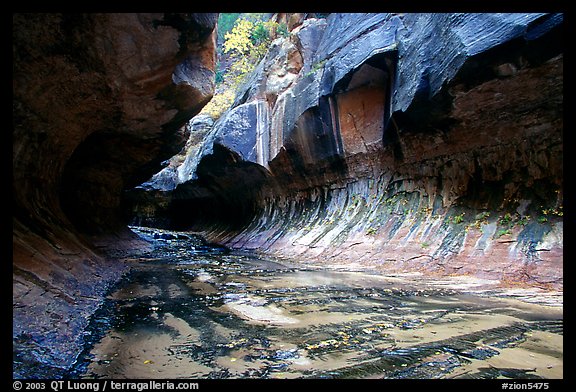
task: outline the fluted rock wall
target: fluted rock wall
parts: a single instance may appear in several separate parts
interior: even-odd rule
[[[160,163],[180,150],[188,136],[183,126],[208,102],[214,91],[216,14],[125,14],[13,14],[13,21],[13,301],[14,375],[20,377],[50,377],[62,373],[72,364],[83,343],[82,329],[86,327],[89,315],[96,309],[109,282],[117,280],[126,266],[117,261],[111,262],[101,251],[106,248],[117,251],[135,244],[126,227],[126,217],[122,211],[122,193],[144,181],[161,168]]]
[[[471,274],[512,283],[534,284],[543,287],[562,287],[562,194],[563,190],[562,105],[563,98],[562,14],[332,14],[325,20],[308,19],[293,30],[287,40],[278,39],[238,96],[234,107],[213,126],[204,144],[190,160],[196,168],[191,179],[177,185],[164,206],[151,214],[163,217],[168,226],[201,230],[212,239],[232,247],[252,249],[308,262],[354,265],[390,271],[420,271],[430,274]]]

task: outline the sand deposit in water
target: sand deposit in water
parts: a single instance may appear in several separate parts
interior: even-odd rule
[[[349,271],[295,266],[245,255],[216,252],[195,252],[184,239],[160,242],[148,260],[138,264],[109,295],[106,303],[92,322],[93,338],[75,371],[75,376],[91,378],[436,378],[563,378],[563,319],[561,298],[528,290],[519,294],[471,281],[469,286],[459,277],[451,288],[450,281],[427,281],[418,276],[385,276],[365,271]]]

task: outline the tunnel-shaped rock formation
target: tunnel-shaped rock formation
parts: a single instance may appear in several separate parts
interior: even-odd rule
[[[188,137],[182,126],[212,98],[214,86],[216,14],[13,14],[13,230],[14,374],[22,378],[29,374],[51,376],[67,368],[73,363],[83,343],[81,331],[86,327],[89,316],[99,304],[108,284],[117,279],[126,266],[108,259],[100,250],[122,250],[121,237],[130,241],[135,237],[126,228],[127,219],[122,210],[122,192],[139,184],[161,168],[161,162],[178,152]]]
[[[277,40],[237,97],[234,106],[210,128],[196,152],[186,157],[169,191],[156,187],[152,181],[132,192],[129,197],[135,223],[200,230],[209,238],[235,248],[252,249],[284,257],[326,263],[357,264],[386,271],[416,271],[431,274],[470,274],[502,281],[549,287],[562,287],[562,99],[563,93],[562,14],[332,14],[326,19],[309,19],[293,30],[289,38]],[[184,211],[208,211],[201,219],[180,220]],[[212,165],[219,149],[236,158]],[[218,208],[206,209],[206,200],[219,200]]]
[[[52,377],[66,373],[79,353],[89,316],[97,309],[110,283],[115,281],[130,267],[121,260],[123,250],[147,246],[126,228],[128,223],[200,231],[212,242],[312,263],[351,264],[388,272],[407,271],[443,275],[464,274],[546,288],[562,288],[563,222],[563,77],[562,14],[330,14],[325,20],[298,14],[290,19],[291,34],[276,41],[240,90],[231,109],[216,122],[196,114],[213,97],[215,72],[216,14],[13,14],[13,316],[14,376]],[[177,167],[162,165],[183,148],[190,152]]]

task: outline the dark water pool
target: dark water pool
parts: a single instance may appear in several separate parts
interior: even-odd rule
[[[536,304],[492,292],[464,290],[458,286],[432,284],[421,279],[382,275],[376,273],[307,267],[259,258],[253,255],[229,253],[209,245],[190,235],[133,228],[155,244],[155,250],[138,263],[111,293],[91,324],[92,338],[73,373],[74,378],[323,378],[563,378],[563,324],[562,307]]]

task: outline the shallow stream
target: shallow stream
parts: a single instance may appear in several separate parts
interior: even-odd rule
[[[80,378],[323,378],[563,378],[563,312],[561,303],[531,303],[498,290],[476,290],[466,286],[437,281],[433,284],[417,276],[386,276],[373,272],[314,267],[264,259],[248,254],[233,253],[209,246],[193,235],[140,228],[132,229],[154,244],[155,250],[134,263],[134,267],[112,291],[91,323],[91,339],[73,374]]]

